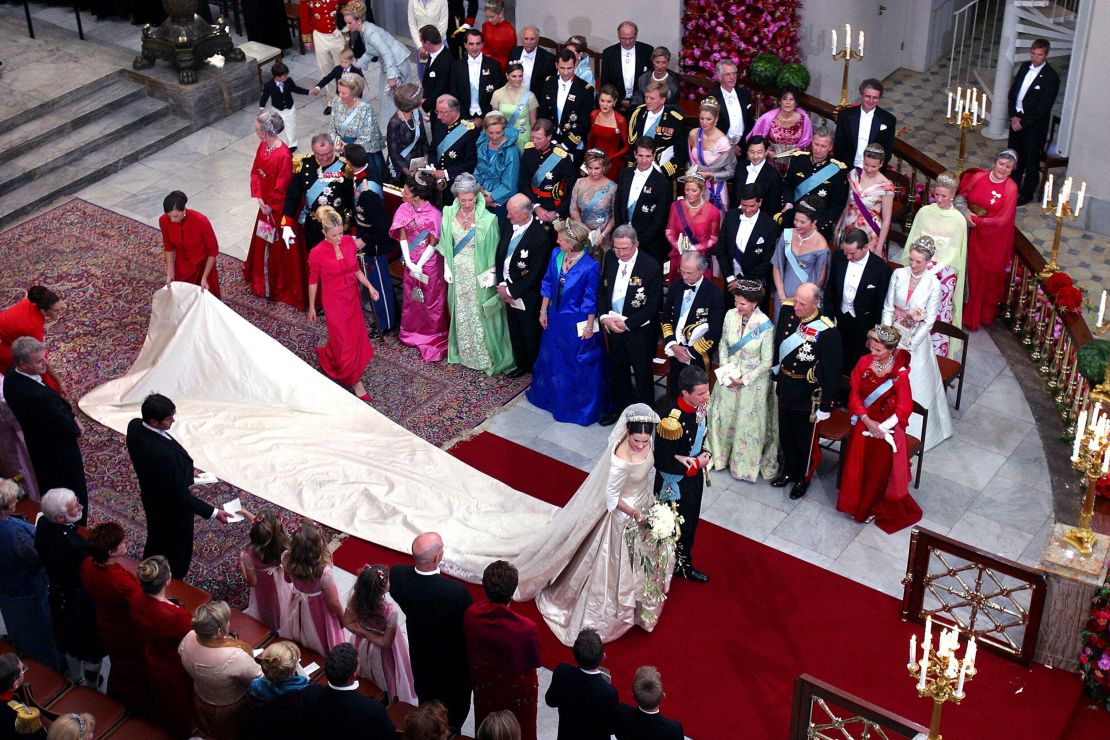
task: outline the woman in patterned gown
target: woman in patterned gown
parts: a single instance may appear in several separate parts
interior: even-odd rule
[[[673,545],[655,546],[645,531],[647,509],[654,503],[654,433],[659,417],[647,404],[633,404],[624,410],[609,437],[604,454],[570,501],[558,512],[541,537],[529,544],[515,561],[536,576],[519,584],[515,598],[521,600],[535,598],[539,611],[557,638],[565,645],[572,645],[582,627],[596,628],[603,642],[613,641],[635,626],[652,632],[660,617],[673,570]],[[649,558],[653,567],[646,569],[643,558]]]
[[[362,100],[365,84],[364,77],[351,73],[346,73],[341,76],[336,85],[336,101],[332,107],[330,130],[337,154],[341,155],[344,147],[348,144],[356,143],[363,146],[368,156],[369,177],[375,182],[382,183],[386,175],[385,159],[383,153],[386,148],[385,140],[372,107],[369,103]]]
[[[447,285],[444,279],[443,262],[436,249],[441,234],[442,214],[431,202],[435,197],[436,191],[432,178],[419,171],[409,177],[402,194],[403,203],[396,211],[390,229],[390,236],[401,241],[403,262],[406,268],[403,280],[403,301],[399,337],[401,343],[417,348],[426,362],[437,362],[447,356],[450,317],[447,308]]]
[[[495,254],[499,239],[499,230],[496,217],[486,209],[484,200],[480,195],[481,187],[473,175],[461,172],[450,188],[457,198],[443,211],[442,238],[437,247],[444,263],[445,278],[448,282],[448,300],[450,323],[447,360],[452,364],[460,364],[492,375],[513,370],[515,365],[509,338],[505,306],[496,289]]]
[[[536,120],[538,102],[535,95],[528,89],[523,86],[524,72],[523,66],[518,62],[508,64],[506,75],[506,83],[492,94],[490,106],[502,114],[507,122],[507,128],[515,129],[516,133],[515,139],[518,150],[523,152],[526,143],[530,141],[531,126]]]
[[[404,613],[389,596],[389,570],[383,565],[365,565],[359,573],[350,595],[343,619],[345,626],[352,634],[359,658],[359,676],[384,689],[390,702],[398,701],[414,704],[420,703],[415,693]]]
[[[799,108],[797,104],[798,90],[792,86],[786,85],[780,88],[779,99],[779,107],[769,111],[757,119],[749,136],[761,135],[772,143],[771,162],[778,171],[781,178],[785,176],[789,168],[790,158],[794,152],[806,149],[812,140],[812,123],[807,112]]]
[[[725,314],[719,357],[719,366],[733,365],[735,369],[729,378],[716,382],[710,407],[708,448],[713,452],[713,469],[718,470],[727,467],[733,478],[754,483],[760,475],[769,480],[777,474],[778,438],[777,417],[770,373],[773,351],[774,325],[758,307],[765,294],[762,281],[741,279],[731,291],[736,307]]]
[[[785,229],[777,242],[772,259],[772,276],[777,292],[774,315],[776,319],[784,301],[792,299],[798,287],[809,281],[822,288],[826,282],[831,252],[824,238],[817,229],[816,219],[822,205],[819,196],[805,196],[795,207],[794,227]]]
[[[594,256],[600,263],[601,257],[609,245],[609,237],[616,224],[613,215],[613,205],[617,188],[616,184],[606,176],[610,163],[605,153],[597,149],[589,149],[585,154],[584,161],[587,177],[577,179],[571,194],[570,217],[582,222],[592,231],[598,232],[598,237],[594,243],[596,249]]]
[[[699,110],[699,128],[690,132],[688,139],[689,161],[697,166],[697,171],[706,179],[708,200],[723,214],[728,209],[728,184],[736,172],[736,158],[732,151],[732,146],[726,134],[717,128],[720,111],[720,105],[716,99],[710,96],[701,102]]]
[[[627,119],[614,109],[620,93],[613,85],[608,83],[601,86],[598,97],[598,108],[590,112],[590,127],[587,136],[587,148],[603,151],[609,159],[610,163],[606,176],[614,182],[619,181],[620,173],[626,166],[625,157],[629,148]]]
[[[322,535],[313,522],[304,519],[300,530],[292,536],[290,548],[283,556],[284,577],[293,587],[293,602],[287,623],[280,633],[325,656],[335,646],[347,640],[342,621],[344,611],[334,578],[330,552]]]
[[[665,234],[671,245],[668,267],[664,265],[664,275],[678,276],[681,256],[685,251],[697,251],[704,256],[707,264],[712,264],[719,236],[721,221],[721,213],[708,199],[705,179],[697,171],[696,165],[691,165],[684,177],[684,197],[676,199],[672,204]]]
[[[844,211],[836,230],[838,239],[852,228],[861,228],[869,236],[868,247],[871,252],[886,260],[887,254],[887,236],[891,225],[894,194],[894,183],[881,173],[886,150],[878,143],[871,143],[864,150],[862,168],[855,168],[848,172],[849,197]]]
[[[930,236],[937,250],[929,264],[929,269],[937,278],[941,285],[942,295],[939,319],[960,327],[962,320],[963,304],[967,279],[967,248],[968,226],[963,214],[953,206],[957,188],[957,180],[947,175],[939,175],[934,182],[933,189],[934,202],[920,209],[915,216],[913,225],[907,237],[907,244],[913,244],[920,236]],[[944,335],[934,334],[932,338],[934,348],[940,356],[954,356],[960,349],[961,341]],[[908,254],[905,250],[898,260],[903,264],[907,264]]]

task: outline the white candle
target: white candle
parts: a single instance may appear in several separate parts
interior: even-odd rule
[[[978,92],[977,88],[971,88],[972,95],[970,108],[974,111],[977,111],[978,107]]]
[[[1096,327],[1101,328],[1103,323],[1107,298],[1107,291],[1104,289],[1101,296],[1100,305]]]
[[[932,624],[931,615],[929,615],[926,620],[925,627],[925,639],[924,643],[925,647],[925,657],[927,660],[930,647],[931,649],[932,637]]]
[[[969,641],[966,653],[965,658],[973,663],[977,652],[977,643],[975,638],[971,637]]]
[[[965,92],[966,100],[964,106],[965,110],[969,110],[971,106],[971,97],[972,89],[970,88]]]
[[[1083,434],[1084,433],[1087,416],[1087,412],[1085,408],[1081,413],[1077,424],[1075,437],[1073,447],[1072,461],[1078,460],[1079,456],[1079,451]]]
[[[837,52],[837,32],[834,28],[832,31],[832,54],[835,56]]]
[[[909,653],[909,662],[911,665],[917,661],[916,652],[916,634],[913,635],[911,635]]]
[[[978,123],[978,107],[973,104],[972,109],[972,125],[977,127]]]
[[[845,50],[850,52],[851,27],[850,24],[846,24],[845,37]]]
[[[958,92],[956,102],[955,119],[958,124],[960,120],[963,107],[963,97]]]
[[[986,116],[986,101],[987,99],[984,91],[981,101],[981,112],[980,117],[985,120]]]
[[[954,678],[957,676],[958,666],[956,659],[953,655],[950,655],[946,672],[946,676],[949,678]]]
[[[1081,183],[1081,185],[1078,196],[1076,212],[1077,216],[1082,209],[1084,199],[1085,197],[1086,183],[1085,181]]]
[[[1110,472],[1110,447],[1107,447],[1104,453],[1103,462],[1101,467],[1101,471],[1104,475]]]
[[[1057,203],[1056,214],[1057,218],[1062,217],[1064,204],[1067,201],[1064,197],[1065,192],[1063,186],[1060,192],[1057,197]]]
[[[919,664],[919,677],[917,687],[918,691],[924,691],[926,682],[928,662],[926,659],[922,659]]]
[[[1044,198],[1042,208],[1047,209],[1051,200],[1054,179],[1054,175],[1050,173],[1047,180],[1044,192]]]
[[[968,658],[965,656],[960,669],[957,687],[955,692],[956,696],[962,696],[964,687],[966,673],[968,665]]]
[[[947,95],[947,110],[946,117],[951,120],[952,114],[952,106],[953,94],[950,90]]]
[[[864,43],[865,35],[863,31],[859,31],[859,55],[862,57],[864,53]]]

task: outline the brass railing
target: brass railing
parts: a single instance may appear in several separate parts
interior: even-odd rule
[[[907,739],[926,735],[927,728],[856,697],[807,674],[796,678],[789,740],[830,740]]]
[[[1027,666],[1032,663],[1044,607],[1047,585],[1044,575],[1039,571],[927,530],[916,527],[912,530],[906,575],[903,580],[902,619],[923,624],[928,616],[938,625],[954,627],[966,635],[975,636],[980,646]]]

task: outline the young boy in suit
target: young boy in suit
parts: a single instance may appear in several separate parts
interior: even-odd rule
[[[340,64],[336,66],[324,77],[318,82],[309,93],[314,96],[319,95],[320,91],[331,82],[337,82],[342,75],[346,73],[351,73],[365,77],[364,73],[355,63],[356,56],[353,50],[349,47],[344,47],[339,54]],[[329,106],[324,109],[324,116],[330,115],[331,111],[331,107]]]
[[[262,91],[259,107],[259,113],[265,112],[268,99],[286,124],[281,136],[292,152],[296,152],[298,140],[295,109],[292,95],[295,93],[304,95],[309,94],[308,90],[300,87],[290,78],[288,66],[278,60],[271,68],[272,79],[266,82]]]

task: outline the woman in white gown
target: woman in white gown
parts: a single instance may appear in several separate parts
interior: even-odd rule
[[[655,545],[645,527],[647,509],[655,503],[653,457],[654,431],[660,417],[646,404],[635,404],[625,409],[610,435],[606,451],[584,483],[546,529],[545,537],[530,544],[517,560],[519,572],[536,572],[535,576],[519,584],[516,600],[535,598],[539,611],[555,635],[566,645],[572,645],[582,628],[595,628],[604,642],[615,640],[635,625],[651,632],[658,620],[673,571],[673,544]]]
[[[913,399],[927,410],[929,423],[924,443],[926,451],[952,435],[952,424],[946,397],[930,335],[932,327],[938,316],[941,300],[941,286],[935,275],[927,269],[935,251],[935,244],[929,236],[922,236],[912,243],[908,256],[908,265],[894,271],[887,294],[882,319],[883,325],[894,325],[902,332],[900,346],[911,353],[910,382]],[[913,414],[906,433],[921,438],[921,417]]]

